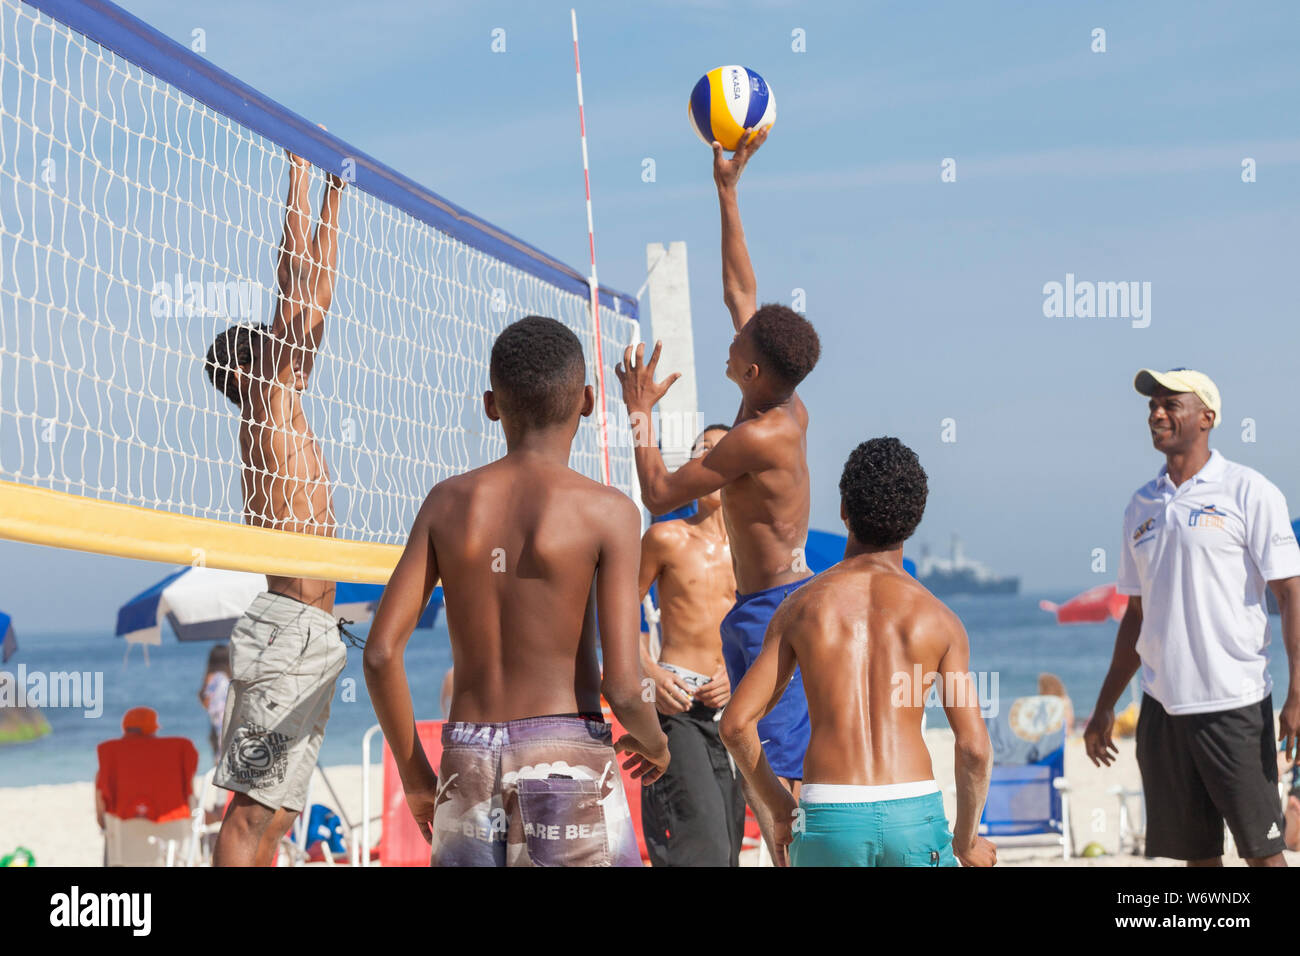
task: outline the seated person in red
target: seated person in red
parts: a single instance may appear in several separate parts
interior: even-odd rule
[[[96,811],[100,828],[105,827],[105,815],[111,815],[123,820],[145,818],[155,822],[165,822],[187,818],[190,814],[193,795],[193,779],[198,765],[198,753],[191,741],[181,737],[156,737],[159,726],[157,713],[147,706],[129,709],[122,720],[123,737],[99,744],[98,749],[98,770],[96,778]]]

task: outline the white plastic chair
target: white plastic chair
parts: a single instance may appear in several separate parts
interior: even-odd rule
[[[188,859],[193,838],[192,817],[160,823],[141,818],[124,820],[110,814],[105,814],[105,866],[153,867],[182,865],[183,860]]]

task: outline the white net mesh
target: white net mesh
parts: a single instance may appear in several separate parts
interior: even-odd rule
[[[237,410],[211,386],[203,370],[204,355],[217,333],[237,322],[270,323],[277,296],[276,260],[284,221],[289,164],[282,148],[24,3],[0,0],[0,479],[171,512],[235,522],[244,520]],[[491,342],[504,325],[532,312],[557,318],[579,334],[588,355],[589,381],[595,383],[595,341],[587,299],[486,254],[352,185],[343,190],[339,216],[337,278],[314,371],[303,398],[305,417],[328,464],[337,536],[354,540],[401,544],[420,501],[433,483],[505,453],[500,427],[485,420],[481,406]],[[618,436],[613,366],[635,334],[636,321],[601,308],[610,440]],[[572,466],[598,480],[604,451],[595,416],[583,422],[574,445]],[[634,495],[635,473],[626,441],[610,449],[611,483]],[[310,213],[319,211],[325,176],[313,169]]]

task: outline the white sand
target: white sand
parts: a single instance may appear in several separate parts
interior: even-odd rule
[[[21,845],[32,850],[40,866],[100,866],[103,856],[103,841],[95,821],[92,783],[0,788],[0,856]],[[1136,866],[1177,865],[1173,860],[1148,860],[1119,852],[1118,800],[1106,791],[1117,784],[1136,790],[1141,784],[1131,739],[1119,741],[1119,761],[1110,768],[1095,768],[1085,755],[1081,738],[1072,739],[1067,743],[1066,772],[1070,785],[1071,816],[1077,854],[1088,842],[1098,842],[1107,853],[1101,858],[1062,860],[1060,848],[999,848],[1000,865]],[[943,791],[950,821],[955,811],[955,795],[951,792],[953,756],[951,731],[940,729],[927,731],[937,781]],[[346,816],[358,825],[361,819],[361,765],[327,767],[327,774],[342,802]],[[381,771],[377,765],[371,775],[372,814],[379,814],[382,791]],[[318,774],[313,780],[312,802],[335,806]],[[1224,863],[1241,866],[1241,861],[1230,849]],[[1286,853],[1288,863],[1300,866],[1300,853]],[[224,791],[211,791],[213,802],[219,793],[224,800]],[[377,838],[379,827],[374,823],[373,838]],[[1140,803],[1135,799],[1130,805],[1136,811]]]
[[[0,855],[7,854],[20,845],[32,850],[38,866],[101,866],[103,861],[104,843],[94,815],[94,789],[91,781],[66,784],[0,788]],[[349,820],[359,825],[362,817],[362,768],[359,764],[326,768],[326,773],[338,795]],[[372,815],[379,815],[382,796],[382,770],[377,764],[371,773]],[[336,807],[319,773],[313,777],[310,801]],[[208,795],[208,805],[224,804],[227,794],[224,790],[210,789]],[[378,838],[379,824],[375,822],[372,839]],[[196,788],[202,785],[202,778],[196,778]]]

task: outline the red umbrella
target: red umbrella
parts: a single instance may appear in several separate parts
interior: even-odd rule
[[[1059,624],[1104,622],[1108,619],[1118,620],[1122,618],[1128,603],[1128,597],[1117,593],[1116,584],[1112,583],[1092,588],[1078,595],[1061,605],[1057,605],[1048,601],[1040,601],[1040,608],[1056,615]]]

